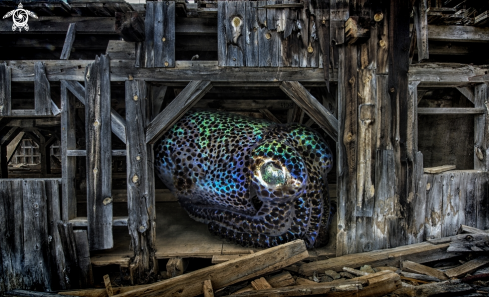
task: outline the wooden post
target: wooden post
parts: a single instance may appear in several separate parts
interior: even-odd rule
[[[75,184],[76,162],[76,157],[72,157],[68,156],[68,150],[76,150],[76,138],[75,115],[75,101],[72,95],[69,95],[66,87],[62,84],[61,89],[61,104],[62,108],[61,119],[61,152],[62,186],[62,205],[61,218],[65,222],[76,217],[77,211],[76,193]]]
[[[158,272],[158,266],[155,256],[156,222],[154,191],[153,148],[152,144],[146,144],[145,131],[145,127],[150,123],[150,108],[152,106],[148,97],[147,86],[144,81],[136,81],[126,81],[125,87],[126,117],[126,121],[133,124],[127,126],[127,141],[126,145],[127,151],[127,186],[128,208],[129,215],[128,220],[128,227],[131,238],[131,246],[134,252],[133,265],[136,265],[137,272],[134,281],[137,283],[146,283],[155,279]]]
[[[91,64],[87,67],[85,84],[86,88],[85,127],[86,134],[87,159],[87,208],[88,230],[90,246],[90,250],[108,249],[113,247],[112,226],[112,199],[111,195],[112,185],[112,164],[111,137],[110,102],[111,98],[110,93],[109,60],[107,56],[103,55],[100,57],[96,57],[95,62]]]
[[[69,58],[72,48],[73,43],[75,39],[76,27],[76,23],[70,23],[66,36],[66,38],[63,47],[60,59],[65,60],[69,59]]]
[[[418,50],[418,60],[420,61],[424,60],[429,59],[428,36],[428,6],[427,4],[428,0],[419,0],[414,6],[414,21],[416,29],[417,42]]]
[[[474,107],[480,107],[485,108],[485,113],[474,117],[475,121],[474,125],[475,135],[474,140],[475,144],[474,149],[474,169],[486,171],[489,170],[489,158],[487,155],[489,152],[489,137],[487,129],[489,125],[488,120],[489,118],[487,114],[487,104],[489,97],[488,84],[486,83],[476,85],[475,90],[475,98]]]
[[[36,115],[52,115],[51,108],[52,110],[51,99],[50,84],[47,78],[45,68],[42,62],[35,62],[35,95],[34,93],[35,100],[35,111]]]
[[[149,68],[156,67],[175,67],[175,1],[167,1],[163,2],[148,2],[146,7],[145,30],[145,42],[144,46],[145,50],[145,67]]]
[[[11,68],[4,63],[0,63],[0,116],[9,116],[11,113]]]

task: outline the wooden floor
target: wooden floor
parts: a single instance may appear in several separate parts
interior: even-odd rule
[[[184,210],[179,206],[178,202],[163,202],[161,203],[156,203],[157,222],[157,228],[156,233],[157,237],[156,244],[157,247],[156,258],[163,259],[175,257],[192,258],[211,258],[216,255],[225,255],[248,254],[260,249],[246,248],[229,242],[211,234],[208,230],[206,224],[199,223],[190,218]],[[114,237],[114,249],[92,252],[91,257],[92,265],[96,266],[100,266],[112,264],[127,264],[132,253],[129,249],[130,238],[126,227],[115,227],[113,235]],[[330,244],[323,248],[310,251],[311,258],[322,257],[331,257],[335,255],[334,239],[332,239]],[[330,229],[336,230],[336,226]],[[333,234],[331,238],[335,238]]]

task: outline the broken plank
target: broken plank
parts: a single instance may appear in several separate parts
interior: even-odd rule
[[[359,267],[366,264],[374,266],[396,266],[399,264],[399,260],[410,260],[415,262],[422,263],[455,257],[460,254],[445,252],[449,245],[448,243],[436,245],[426,242],[388,249],[387,249],[355,254],[346,255],[330,259],[303,264],[300,269],[300,273],[307,276],[312,276],[315,271],[331,270],[340,271],[344,266],[353,267]]]
[[[157,140],[162,135],[186,113],[189,109],[209,91],[213,87],[209,81],[191,81],[165,109],[155,117],[146,129],[146,142],[153,145]]]
[[[228,296],[234,296],[236,297],[241,296],[256,297],[279,296],[300,296],[311,295],[326,294],[336,292],[349,292],[351,295],[353,292],[357,292],[363,287],[359,284],[332,285],[328,283],[320,283],[322,284],[293,286],[291,287],[265,289],[257,291],[249,291],[239,294],[233,294]]]
[[[68,60],[72,49],[73,43],[75,39],[76,27],[76,23],[70,23],[66,36],[61,55],[60,60]]]
[[[407,279],[411,279],[414,281],[433,282],[440,282],[441,280],[435,277],[422,274],[406,272],[402,271],[401,273],[400,271],[401,276],[402,276]],[[447,279],[449,278],[444,277]]]
[[[427,168],[423,168],[424,173],[433,174],[435,174],[444,172],[456,169],[456,166],[454,165],[445,165],[443,166],[433,167]]]
[[[272,286],[265,280],[266,279],[262,277],[250,282],[252,286],[255,290],[261,290],[272,289]]]
[[[452,239],[449,248],[446,250],[449,252],[485,252],[489,251],[489,234],[485,233],[477,233],[475,234],[463,234],[455,236]]]
[[[179,294],[182,296],[195,296],[203,293],[202,282],[210,277],[214,290],[236,283],[273,271],[277,270],[309,257],[305,244],[301,239],[278,246],[268,249],[233,260],[202,269],[174,278],[149,285],[142,289],[136,289],[119,295],[119,297],[140,296],[155,295],[153,294],[166,295]]]
[[[292,275],[287,271],[286,271],[274,276],[273,276],[265,278],[269,285],[270,284],[272,288],[277,288],[284,287],[296,284],[296,281]],[[239,294],[244,292],[251,291],[255,289],[252,285],[250,285],[246,287],[235,292],[234,294]]]
[[[446,271],[445,272],[446,275],[451,278],[457,278],[461,276],[463,276],[468,273],[472,273],[473,272],[479,268],[489,263],[489,257],[487,256],[482,256],[467,262],[457,267],[450,269]]]
[[[103,276],[105,286],[107,294],[109,297],[114,295],[112,288],[112,287],[109,275],[108,274]]]
[[[300,107],[317,123],[327,134],[335,140],[337,140],[338,134],[338,120],[313,96],[300,83],[296,81],[285,81],[280,85],[280,89],[287,95]]]
[[[214,293],[211,280],[207,279],[208,280],[204,280],[203,287],[203,289],[204,297],[214,297]]]
[[[441,280],[446,280],[448,279],[445,274],[441,271],[437,269],[433,268],[420,264],[410,261],[405,261],[402,263],[403,269],[416,273],[424,274],[426,275],[435,277]]]
[[[166,266],[167,276],[170,277],[174,277],[183,274],[185,270],[188,265],[188,260],[186,259],[182,259],[181,257],[178,257],[174,258],[170,258],[167,263]]]

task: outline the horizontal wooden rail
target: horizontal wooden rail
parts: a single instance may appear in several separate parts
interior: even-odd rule
[[[67,156],[73,157],[77,157],[86,156],[86,150],[67,150]],[[126,156],[126,150],[112,150],[112,156]]]
[[[483,108],[418,108],[418,114],[441,114],[481,114],[485,113],[485,109]]]
[[[73,224],[74,227],[87,227],[88,225],[88,221],[87,217],[76,217],[76,218],[69,220],[69,223]],[[126,216],[114,216],[112,226],[116,227],[119,226],[127,226],[128,224],[128,217]]]

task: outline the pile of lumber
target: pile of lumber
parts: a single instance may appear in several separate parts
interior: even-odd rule
[[[107,288],[59,292],[61,295],[101,297],[110,296],[130,297],[135,296],[298,296],[312,295],[333,296],[438,296],[454,294],[458,296],[489,296],[489,255],[489,232],[462,225],[458,235],[401,247],[342,256],[319,261],[308,262],[308,252],[303,241],[299,240],[279,246],[236,258],[222,259],[221,263],[187,273],[172,273],[167,273],[164,280],[148,285],[121,287],[111,287],[108,277],[104,280]],[[168,270],[173,265],[167,265]]]

